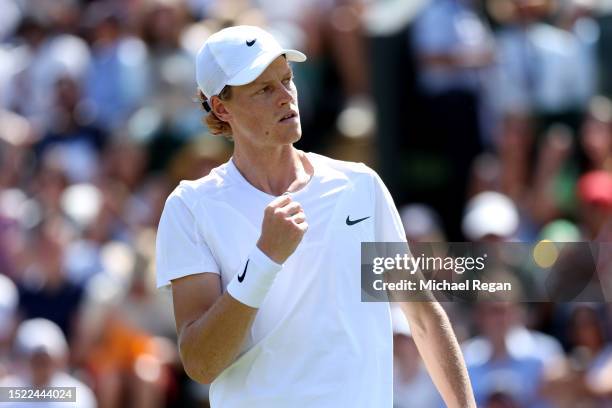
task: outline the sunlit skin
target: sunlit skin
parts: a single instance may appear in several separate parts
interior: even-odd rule
[[[297,90],[293,81],[293,72],[284,57],[280,56],[270,64],[266,70],[254,81],[246,85],[232,87],[232,97],[226,101],[222,101],[218,98],[213,98],[213,108],[220,119],[230,123],[234,139],[240,146],[260,149],[293,144],[301,138],[301,128],[299,119],[281,123],[280,118],[292,111],[298,115],[297,96]]]
[[[223,101],[217,97],[211,98],[212,108],[218,118],[230,124],[234,141],[234,150],[233,159],[237,167],[253,185],[263,191],[276,195],[289,191],[297,190],[307,183],[312,173],[312,167],[304,153],[294,148],[293,144],[300,139],[302,133],[297,102],[297,90],[293,81],[293,73],[284,56],[280,56],[273,61],[256,80],[246,85],[233,87],[230,100]],[[288,114],[293,116],[288,119],[282,120]]]

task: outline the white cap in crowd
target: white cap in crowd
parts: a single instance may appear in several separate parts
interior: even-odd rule
[[[67,354],[68,350],[67,342],[63,333],[59,326],[49,320],[41,318],[35,318],[23,322],[18,326],[15,343],[18,351],[26,356],[30,356],[39,352],[43,352],[54,358],[62,358]]]
[[[479,194],[474,197],[468,202],[462,224],[462,229],[465,237],[473,241],[479,240],[489,235],[505,238],[509,238],[517,231],[519,224],[519,216],[517,208],[510,198],[500,193],[491,191],[487,191]]]
[[[238,86],[247,84],[253,81],[278,57],[284,54],[288,61],[301,62],[306,61],[306,56],[300,51],[283,48],[271,34],[258,27],[252,26],[233,26],[221,30],[211,35],[205,42],[198,52],[196,58],[196,80],[199,87],[207,98],[218,95],[226,85]]]

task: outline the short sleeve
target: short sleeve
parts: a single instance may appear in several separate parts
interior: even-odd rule
[[[197,273],[210,272],[219,274],[220,270],[209,248],[198,231],[199,225],[194,218],[193,214],[185,203],[180,195],[174,191],[167,200],[159,224],[156,242],[156,262],[157,288],[169,285],[171,280]]]
[[[392,197],[382,180],[377,173],[373,172],[375,211],[375,240],[378,242],[406,242],[406,235],[398,212]]]

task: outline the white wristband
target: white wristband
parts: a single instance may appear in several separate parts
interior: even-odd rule
[[[274,280],[277,274],[281,269],[283,265],[278,264],[272,260],[256,246],[251,252],[243,268],[231,281],[227,287],[227,292],[237,300],[251,307],[256,308],[260,307]]]

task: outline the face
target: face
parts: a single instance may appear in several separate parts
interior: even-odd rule
[[[38,386],[47,386],[50,382],[53,375],[55,371],[55,363],[52,357],[46,353],[42,352],[36,352],[31,356],[29,361],[32,378],[33,383]]]
[[[249,84],[232,88],[232,97],[226,101],[221,101],[217,98],[213,98],[213,107],[218,117],[230,123],[234,139],[237,144],[246,143],[259,147],[271,147],[292,144],[299,140],[301,136],[301,127],[297,102],[297,90],[293,81],[293,73],[285,58],[280,56],[270,64],[267,68],[256,80]]]

